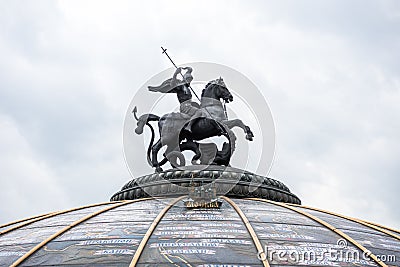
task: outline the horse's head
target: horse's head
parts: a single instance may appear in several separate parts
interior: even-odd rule
[[[203,90],[202,96],[207,97],[213,98],[219,100],[221,99],[228,103],[233,101],[233,97],[229,90],[227,88],[222,78],[220,76],[220,78],[209,82],[206,86],[205,90]]]
[[[233,96],[227,88],[223,86],[219,86],[218,90],[219,90],[220,95],[223,100],[228,103],[233,101]]]

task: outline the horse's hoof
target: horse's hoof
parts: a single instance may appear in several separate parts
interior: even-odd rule
[[[156,167],[155,172],[159,173],[163,171],[164,170],[160,167]]]
[[[246,135],[246,139],[250,141],[253,141],[253,135],[248,135],[250,134]]]

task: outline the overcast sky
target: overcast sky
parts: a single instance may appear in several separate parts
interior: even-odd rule
[[[169,67],[169,63],[160,52],[160,46],[166,46],[178,63],[202,61],[226,65],[246,75],[265,95],[274,116],[277,140],[275,161],[269,176],[281,180],[308,205],[400,228],[399,192],[400,184],[400,1],[200,1],[68,1],[0,1],[0,223],[57,210],[106,201],[130,179],[124,160],[122,145],[122,131],[125,112],[136,90],[152,76]]]

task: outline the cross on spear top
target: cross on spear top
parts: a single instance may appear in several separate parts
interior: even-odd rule
[[[165,50],[162,46],[161,48],[162,50],[162,54],[166,54],[166,55],[171,62],[174,66],[176,68],[178,68],[171,58],[170,57],[167,52],[167,51],[166,47]]]
[[[161,45],[162,53],[163,54],[165,54],[176,69],[178,69],[177,65],[174,62],[168,54],[166,48],[163,48]],[[200,102],[202,101],[200,99],[189,83],[188,86],[193,93]],[[224,112],[227,119],[228,117],[228,115],[226,109],[225,102],[225,100],[223,104],[224,110]],[[212,119],[212,116],[210,112],[209,112],[207,108],[205,108],[205,110],[210,116]],[[182,73],[180,72],[181,77],[182,75],[183,80],[185,80],[185,79]],[[218,125],[221,129],[222,131],[222,128]]]

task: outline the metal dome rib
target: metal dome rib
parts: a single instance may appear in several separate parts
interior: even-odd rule
[[[262,257],[266,256],[261,243],[254,229],[249,221],[246,216],[237,204],[232,200],[227,197],[221,197],[225,200],[232,206],[241,218],[246,227],[246,228],[250,235],[257,249],[258,255],[262,256]],[[266,267],[270,267],[269,262],[265,259],[266,260],[262,260],[263,266]]]
[[[390,227],[384,226],[383,225],[368,221],[363,220],[359,220],[362,221],[371,225],[373,225],[383,229],[389,230],[393,232],[400,233],[400,230],[395,229]]]
[[[250,198],[248,199],[253,200],[270,203],[276,205],[289,209],[305,216],[317,222],[332,231],[339,235],[360,249],[368,256],[373,260],[379,265],[383,267],[387,267],[388,266],[376,257],[378,256],[375,255],[370,251],[358,242],[343,232],[327,222],[313,215],[306,212],[290,206],[286,204],[282,203],[275,202],[263,199],[258,199]]]
[[[152,234],[155,229],[160,221],[172,206],[185,197],[183,196],[175,199],[170,202],[157,216],[153,221],[139,245],[129,266],[130,267],[136,266],[137,263],[141,255],[143,250]]]
[[[152,223],[138,247],[132,260],[129,267],[135,267],[139,261],[141,255],[149,239],[153,233],[156,228],[158,224],[165,215],[170,209],[174,205],[179,201],[186,197],[182,196],[175,199],[168,204],[159,214]],[[229,203],[235,210],[242,220],[246,227],[257,249],[258,253],[264,253],[262,246],[254,230],[249,221],[245,215],[237,205],[232,200],[227,197],[220,197]],[[263,260],[262,263],[264,267],[268,267],[270,266],[267,260]]]
[[[105,208],[90,214],[80,219],[65,227],[61,230],[55,233],[35,246],[23,256],[13,263],[10,267],[15,267],[22,263],[24,261],[31,255],[48,243],[57,237],[74,227],[81,223],[86,221],[100,214],[115,208],[125,205],[140,201],[146,200],[148,199],[138,199],[140,200],[125,201]]]
[[[47,213],[34,216],[18,220],[10,222],[11,223],[5,223],[7,224],[0,225],[0,228],[4,228],[9,226],[23,222],[24,222],[35,219],[46,216],[47,216],[51,214],[55,212],[49,212],[51,213]]]
[[[11,225],[16,224],[20,222],[24,222],[23,223],[7,229],[0,232],[0,236],[4,234],[28,225],[33,223],[36,222],[49,218],[59,215],[63,214],[88,208],[100,206],[104,205],[108,205],[111,203],[109,202],[104,202],[102,203],[98,203],[79,207],[66,210],[57,212],[50,213],[42,216],[40,215],[32,217],[31,216],[32,220],[29,218],[14,222],[8,224],[8,226]],[[119,201],[117,202],[122,202],[120,201]]]
[[[300,207],[304,209],[307,209],[321,212],[323,213],[332,215],[349,220],[363,225],[383,233],[400,240],[400,236],[399,236],[388,231],[382,228],[358,219],[347,216],[332,212],[317,208],[306,206],[299,205],[293,204],[288,204],[289,206]]]

